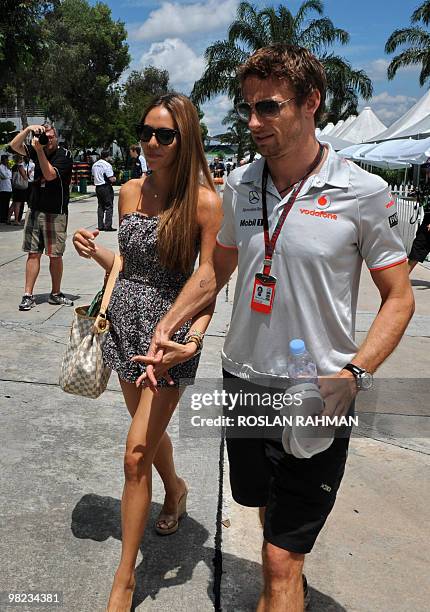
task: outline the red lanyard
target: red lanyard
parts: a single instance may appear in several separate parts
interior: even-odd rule
[[[267,183],[269,171],[267,161],[265,163],[262,178],[262,209],[264,234],[265,254],[263,274],[269,276],[272,264],[272,259],[276,244],[278,238],[285,221],[293,206],[306,180],[313,171],[320,163],[324,153],[324,146],[320,143],[317,155],[304,177],[296,184],[288,200],[278,221],[271,238],[269,236],[269,227],[267,209]]]

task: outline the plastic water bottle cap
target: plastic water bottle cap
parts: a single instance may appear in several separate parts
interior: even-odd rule
[[[289,345],[290,351],[293,355],[298,355],[303,354],[306,350],[305,344],[303,340],[301,339],[294,339],[292,340],[291,340]]]

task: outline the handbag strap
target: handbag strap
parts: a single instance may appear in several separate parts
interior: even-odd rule
[[[105,315],[108,307],[114,286],[122,266],[122,261],[120,257],[115,253],[113,265],[110,272],[108,278],[104,292],[100,308],[100,314]]]
[[[122,258],[116,254],[114,256],[114,261],[105,287],[99,313],[94,324],[95,331],[102,333],[107,330],[107,326],[106,313],[111,297],[114,286],[122,266]]]

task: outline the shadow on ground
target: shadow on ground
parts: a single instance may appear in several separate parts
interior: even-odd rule
[[[192,579],[194,568],[202,561],[206,564],[213,576],[215,548],[205,546],[210,532],[201,524],[188,515],[182,522],[177,534],[167,537],[159,537],[151,528],[147,529],[140,549],[145,558],[136,569],[135,575],[137,584],[133,602],[133,610],[148,598],[155,600],[161,589],[184,584]],[[223,553],[223,573],[221,587],[222,610],[226,612],[251,612],[255,610],[262,585],[260,564],[229,554]],[[81,539],[90,539],[100,542],[112,537],[121,541],[121,527],[120,500],[88,494],[81,498],[73,510],[71,528],[74,536]],[[326,595],[310,587],[312,601],[310,612],[346,612],[345,608]],[[148,524],[152,526],[161,509],[161,504],[152,503]],[[213,581],[207,584],[208,599],[214,603]]]
[[[48,303],[49,298],[50,294],[46,293],[40,293],[38,294],[34,294],[35,300],[36,300],[36,304],[39,305],[43,303]],[[73,301],[80,299],[81,295],[65,293],[63,294],[69,299]]]
[[[155,521],[161,509],[161,504],[152,503],[148,524],[141,546],[141,551],[144,558],[135,570],[136,588],[133,600],[133,607],[138,606],[149,597],[154,600],[161,589],[184,584],[191,580],[195,566],[203,560],[212,574],[214,549],[204,545],[210,534],[202,524],[188,516],[183,520],[177,533],[167,537],[158,536],[150,527]],[[112,537],[121,541],[120,500],[88,494],[81,499],[73,510],[71,528],[75,537],[83,539],[87,538],[100,542]],[[213,601],[212,582],[207,585],[208,598]]]
[[[0,232],[13,232],[22,231],[23,229],[23,225],[9,225],[5,223],[0,223]]]
[[[411,285],[414,287],[419,287],[422,289],[429,289],[430,287],[430,282],[428,281],[417,279],[412,279],[411,281]]]

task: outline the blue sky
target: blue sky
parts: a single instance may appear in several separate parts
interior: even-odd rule
[[[173,87],[185,93],[189,93],[195,80],[201,75],[204,65],[203,54],[206,47],[214,41],[225,38],[228,26],[235,16],[238,0],[104,0],[111,8],[113,17],[125,22],[129,36],[128,41],[132,58],[131,69],[138,69],[150,64],[168,69]],[[393,82],[386,79],[386,68],[391,58],[384,53],[385,42],[394,29],[409,26],[411,13],[420,4],[422,0],[324,0],[325,16],[329,17],[335,25],[348,31],[350,35],[350,43],[344,46],[334,47],[333,51],[349,60],[355,69],[364,69],[372,79],[374,87],[374,98],[369,102],[363,103],[361,107],[370,105],[382,121],[388,126],[414,104],[426,91],[428,87],[420,88],[418,81],[419,71],[416,67],[399,71]],[[204,105],[205,119],[211,135],[225,130],[221,126],[221,120],[232,105],[225,96],[221,96]],[[259,8],[270,5],[278,6],[281,2],[268,0],[255,0],[253,4]],[[300,0],[282,1],[294,14],[300,5]]]

